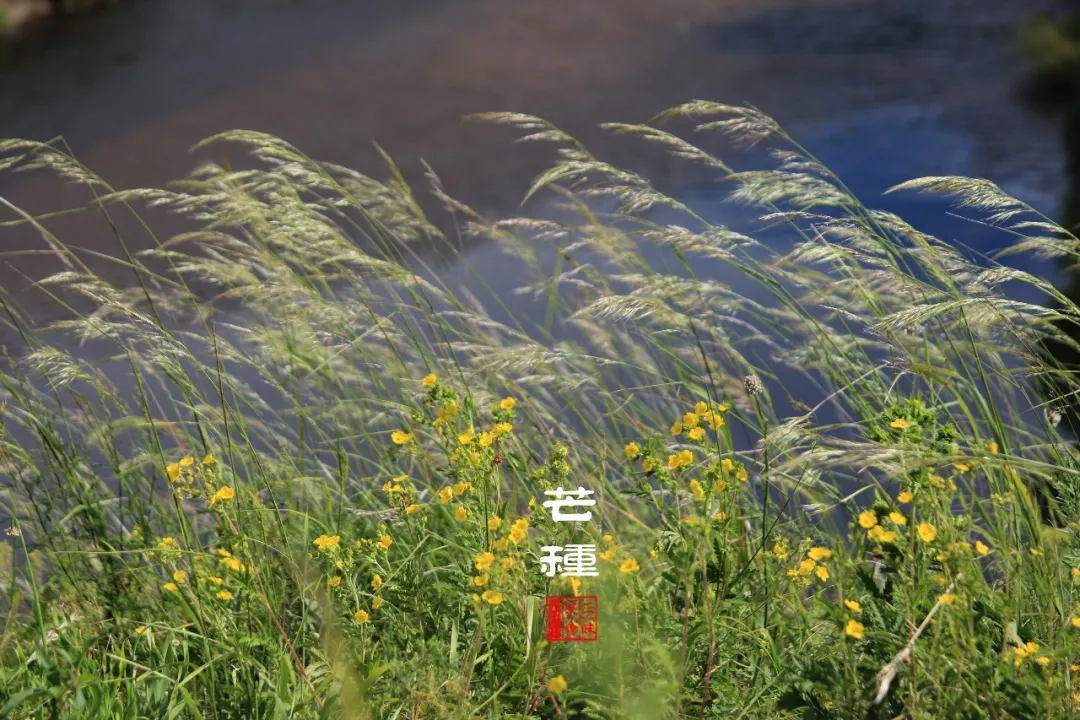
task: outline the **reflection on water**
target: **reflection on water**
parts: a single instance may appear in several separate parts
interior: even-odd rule
[[[243,162],[217,149],[192,155],[187,148],[212,133],[239,126],[284,136],[311,156],[381,174],[371,142],[378,139],[412,181],[423,182],[421,157],[431,161],[451,194],[497,217],[514,213],[529,179],[552,161],[549,148],[511,144],[512,132],[460,122],[470,112],[511,109],[543,115],[583,139],[599,155],[654,177],[662,189],[687,198],[706,216],[736,225],[740,212],[715,201],[709,180],[626,140],[610,139],[594,127],[603,120],[643,121],[660,109],[696,97],[756,105],[776,117],[871,205],[898,210],[922,230],[970,244],[974,252],[991,252],[1003,238],[942,216],[942,204],[878,196],[894,182],[925,174],[971,174],[989,177],[1019,196],[1051,211],[1057,191],[1059,147],[1047,121],[1011,98],[1019,69],[1008,39],[1022,17],[1054,2],[1007,0],[988,11],[981,2],[914,0],[903,7],[881,0],[731,0],[722,4],[703,0],[553,0],[543,3],[501,0],[436,0],[368,1],[227,0],[199,3],[164,0],[151,3],[127,3],[46,37],[0,77],[0,136],[45,139],[62,134],[84,163],[118,188],[159,186],[182,176],[203,158]],[[147,211],[154,237],[125,214],[58,217],[44,225],[74,248],[93,270],[120,284],[130,284],[131,272],[105,258],[118,252],[117,232],[135,251],[188,228],[164,213]],[[55,318],[55,303],[29,290],[29,281],[59,268],[45,256],[21,254],[43,243],[24,228],[0,228],[0,285],[36,319]],[[88,201],[86,191],[43,176],[0,174],[0,196],[36,215]],[[451,276],[465,262],[484,265],[494,248],[473,245],[463,257],[449,258]],[[522,278],[498,271],[492,275],[507,290]]]

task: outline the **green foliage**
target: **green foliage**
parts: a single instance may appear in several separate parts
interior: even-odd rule
[[[772,121],[753,110],[696,101],[656,118],[706,117],[699,127],[772,147],[778,168],[734,175],[724,162],[655,126],[613,125],[727,178],[733,199],[748,203],[799,240],[788,253],[701,218],[638,175],[613,168],[545,121],[521,115],[488,116],[560,145],[560,160],[528,192],[571,200],[563,219],[489,220],[447,196],[433,175],[432,192],[461,224],[461,234],[440,233],[391,164],[388,183],[308,158],[281,140],[246,131],[211,139],[246,144],[256,167],[241,172],[209,164],[177,189],[116,192],[56,147],[21,141],[0,143],[5,168],[60,171],[96,191],[95,213],[133,213],[140,202],[178,212],[200,228],[123,259],[139,283],[135,292],[93,275],[76,250],[43,233],[66,269],[42,284],[71,314],[41,333],[4,297],[7,322],[27,346],[0,375],[5,410],[0,439],[3,506],[13,519],[0,553],[6,622],[0,638],[0,717],[717,718],[1071,717],[1080,651],[1077,451],[1056,432],[1031,378],[1074,394],[1077,377],[1032,348],[1067,340],[1078,309],[1042,280],[999,264],[979,265],[892,215],[867,208]],[[1078,255],[1078,240],[986,181],[927,177],[897,189],[952,194],[961,206],[1011,233],[1018,251]],[[423,268],[422,242],[458,252],[465,234],[497,243],[544,317],[513,316],[509,299],[466,266],[469,291]],[[601,636],[596,643],[547,643],[544,596],[597,595]],[[543,545],[596,544],[600,576],[551,579],[540,570]],[[591,488],[599,500],[590,523],[556,523],[542,506],[545,490]],[[1011,300],[1004,284],[1025,282],[1056,300],[1056,310]],[[66,337],[109,348],[97,363],[67,350]],[[202,297],[233,300],[230,321]]]

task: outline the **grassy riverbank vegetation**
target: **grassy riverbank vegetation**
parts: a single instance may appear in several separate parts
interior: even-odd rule
[[[1074,375],[1043,348],[1068,343],[1079,309],[1044,280],[1004,263],[1018,256],[1077,258],[1077,238],[987,181],[948,177],[915,180],[894,191],[950,195],[961,212],[1014,240],[1001,262],[961,250],[861,201],[770,119],[753,110],[697,101],[660,115],[651,126],[610,125],[716,174],[718,196],[758,213],[760,236],[709,222],[635,173],[612,167],[544,120],[514,114],[486,117],[559,149],[558,163],[528,190],[567,206],[550,217],[490,220],[448,197],[432,172],[429,187],[457,231],[429,218],[389,160],[384,182],[310,157],[275,137],[236,131],[207,141],[246,145],[256,162],[244,170],[208,164],[177,188],[116,192],[59,148],[15,140],[0,145],[3,168],[62,173],[100,198],[84,212],[130,215],[150,205],[187,216],[195,229],[141,254],[119,252],[138,284],[112,287],[37,218],[10,213],[9,222],[37,232],[65,268],[41,285],[71,312],[48,329],[35,328],[5,294],[4,321],[28,348],[3,369],[0,503],[12,520],[0,546],[4,623],[0,639],[0,715],[15,717],[661,718],[1072,717],[1080,704],[1079,460],[1060,410],[1077,390]],[[544,595],[598,595],[601,615],[598,643],[546,643]],[[426,265],[433,245],[469,268],[465,246],[495,244],[521,283],[511,295],[477,268],[463,291]],[[771,152],[769,168],[746,173],[663,129],[683,119]],[[540,573],[541,545],[596,544],[601,575],[572,583]],[[592,523],[556,525],[541,505],[546,489],[584,485],[599,498]],[[91,363],[71,338],[109,359]],[[1046,305],[1015,299],[1037,291]]]

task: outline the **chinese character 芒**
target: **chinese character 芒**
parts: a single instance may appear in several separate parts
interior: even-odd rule
[[[581,513],[562,513],[563,508],[584,507],[591,507],[596,505],[596,500],[587,497],[593,494],[593,491],[580,487],[576,490],[565,490],[561,487],[550,491],[545,491],[545,495],[552,496],[556,499],[544,501],[543,505],[552,510],[552,520],[566,522],[580,521],[585,522],[592,520],[591,510]]]
[[[558,574],[563,576],[580,577],[595,577],[599,574],[596,568],[596,545],[575,544],[563,547],[557,546],[545,546],[541,548],[546,554],[540,558],[542,570],[547,577],[553,577]]]

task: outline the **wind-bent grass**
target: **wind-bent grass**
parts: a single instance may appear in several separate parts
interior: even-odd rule
[[[489,220],[448,197],[432,172],[430,189],[455,218],[460,233],[497,243],[517,264],[544,312],[525,318],[478,274],[470,292],[454,287],[425,265],[422,246],[461,247],[429,220],[390,161],[388,183],[309,158],[279,139],[246,131],[206,141],[243,143],[258,163],[251,171],[206,165],[177,189],[115,192],[56,145],[3,142],[0,168],[55,170],[95,191],[94,211],[113,216],[148,204],[182,214],[201,227],[135,256],[117,239],[137,286],[111,287],[35,218],[22,214],[7,224],[37,229],[66,269],[41,285],[72,313],[40,334],[7,297],[2,309],[28,350],[4,373],[3,500],[12,523],[1,555],[8,621],[0,639],[0,716],[360,717],[1065,717],[1074,711],[1072,684],[1079,663],[1076,451],[1054,429],[1077,387],[1072,373],[1043,352],[1053,342],[1069,348],[1078,307],[1042,279],[995,262],[979,264],[893,215],[868,208],[770,119],[752,110],[696,101],[658,116],[653,126],[611,125],[726,177],[732,197],[799,239],[790,253],[704,219],[639,176],[608,165],[556,128],[534,117],[487,115],[560,147],[560,161],[527,191],[555,190],[575,220]],[[1078,239],[984,180],[926,177],[895,189],[951,194],[980,220],[1015,236],[1013,251],[1073,259]],[[705,118],[699,127],[772,148],[777,169],[735,173],[722,161],[659,128],[676,115]],[[544,641],[543,595],[599,595],[600,642],[555,644]],[[601,576],[572,583],[542,575],[540,547],[595,542]],[[545,490],[582,485],[600,500],[590,524],[554,524],[540,504]],[[109,349],[110,362],[92,364],[55,339],[55,332]],[[1054,302],[1038,307],[1006,296],[1006,284],[1031,284]]]

